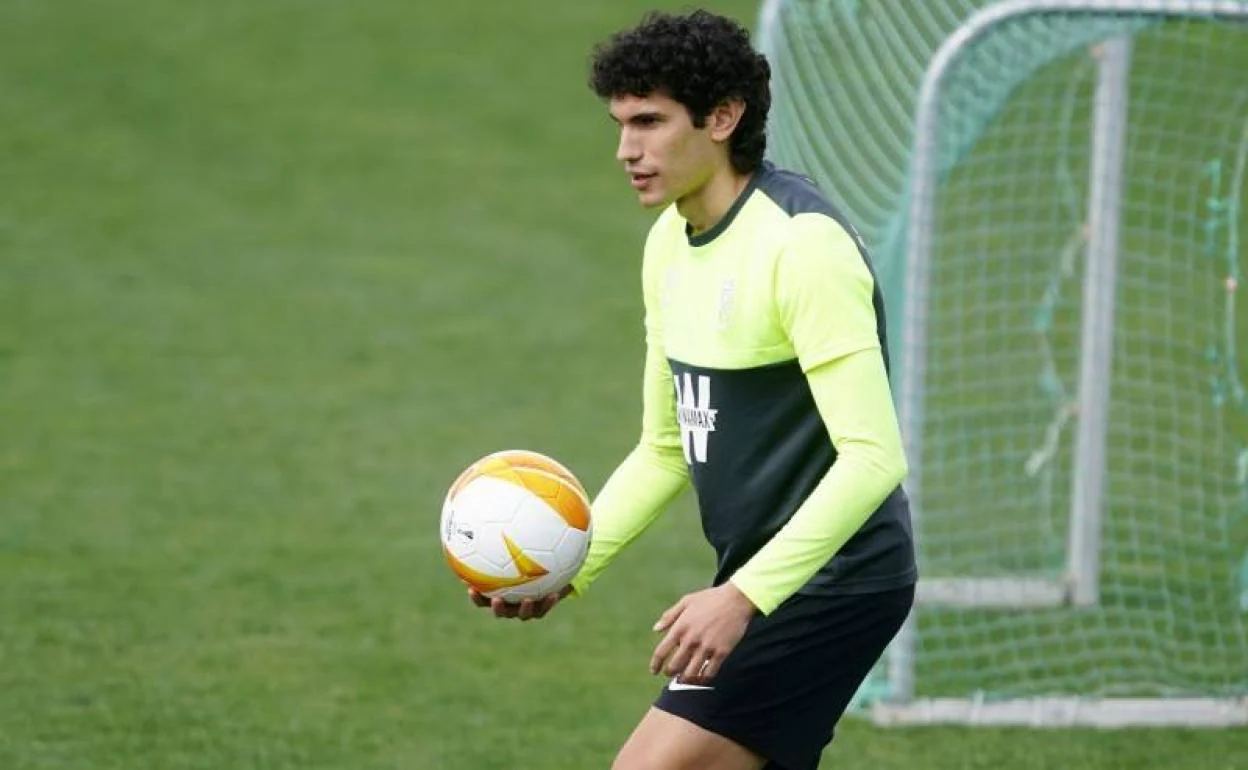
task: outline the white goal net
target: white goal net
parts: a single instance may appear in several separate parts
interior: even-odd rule
[[[759,43],[774,64],[775,102],[770,141],[772,159],[813,176],[848,213],[869,240],[888,299],[899,395],[909,445],[921,564],[920,607],[865,694],[884,718],[1019,723],[1248,723],[1248,404],[1239,358],[1248,326],[1241,288],[1248,222],[1244,200],[1248,150],[1248,1],[1026,2],[780,0],[763,5]]]

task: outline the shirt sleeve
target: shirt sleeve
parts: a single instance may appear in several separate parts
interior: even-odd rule
[[[643,380],[642,432],[639,442],[612,474],[592,505],[593,532],[586,561],[572,582],[573,593],[581,596],[620,552],[646,530],[689,483],[689,471],[684,459],[676,413],[672,375],[662,344],[659,296],[656,283],[648,273],[643,279],[646,310],[646,353]]]
[[[903,478],[907,470],[895,409],[876,329],[873,303],[874,283],[851,235],[829,220],[835,229],[816,223],[815,227],[829,236],[822,241],[806,238],[796,240],[777,268],[777,298],[781,319],[805,372],[815,403],[838,455],[836,461],[785,526],[730,579],[764,614],[770,613],[809,580],[855,534]]]

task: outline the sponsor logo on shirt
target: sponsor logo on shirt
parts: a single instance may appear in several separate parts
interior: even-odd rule
[[[682,443],[687,463],[707,463],[708,435],[714,431],[718,410],[711,408],[711,378],[702,374],[695,379],[688,373],[673,378],[676,391],[677,420],[681,430]]]

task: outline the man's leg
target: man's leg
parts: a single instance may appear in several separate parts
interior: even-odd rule
[[[656,708],[651,708],[621,749],[612,766],[612,770],[761,770],[767,761],[731,740]]]

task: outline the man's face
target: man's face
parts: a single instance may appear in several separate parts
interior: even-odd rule
[[[694,127],[688,111],[683,105],[667,96],[655,93],[644,97],[629,95],[612,97],[609,103],[610,114],[620,127],[620,138],[617,154],[643,206],[652,207],[667,205],[701,188],[713,175],[722,151],[712,139],[710,124],[700,129]]]

